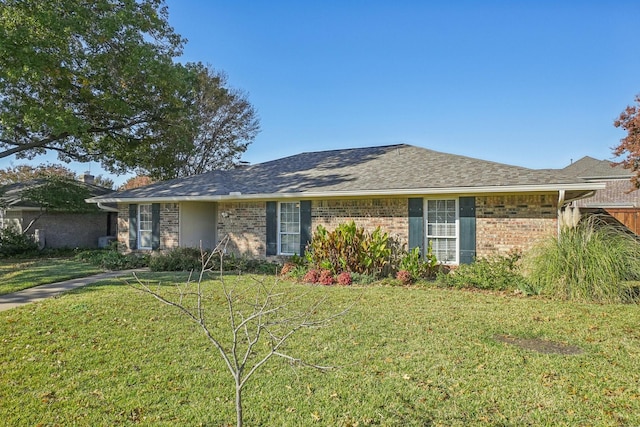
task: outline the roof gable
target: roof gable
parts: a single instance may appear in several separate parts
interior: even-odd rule
[[[630,178],[632,175],[631,171],[613,163],[613,162],[606,160],[600,160],[587,156],[586,156],[567,166],[562,170],[574,176],[587,179],[604,178]]]

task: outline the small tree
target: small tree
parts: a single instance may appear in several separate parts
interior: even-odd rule
[[[207,338],[218,351],[234,381],[235,395],[236,426],[243,426],[243,409],[242,392],[249,379],[274,356],[280,357],[298,365],[307,366],[326,371],[332,367],[311,364],[286,353],[284,348],[287,340],[300,330],[325,326],[332,320],[344,314],[346,310],[334,315],[323,318],[317,318],[317,311],[323,303],[324,298],[305,305],[305,294],[293,295],[280,289],[278,280],[268,285],[265,280],[256,279],[248,290],[227,285],[222,269],[222,259],[229,238],[225,238],[209,255],[201,250],[202,266],[196,279],[192,281],[192,275],[184,286],[178,286],[177,301],[162,295],[137,278],[133,286],[151,295],[163,303],[176,308],[192,321],[199,325]],[[212,259],[216,256],[220,258],[220,269],[219,273],[220,287],[227,310],[228,330],[224,331],[216,328],[207,315],[208,302],[216,302],[215,298],[207,298],[203,281],[208,274],[213,272]],[[229,344],[224,342],[224,333],[229,334]]]
[[[613,154],[617,157],[627,156],[616,165],[621,165],[625,168],[630,169],[635,173],[631,180],[636,188],[640,188],[640,95],[636,95],[635,101],[637,105],[627,107],[614,122],[614,126],[627,132],[627,135],[621,139],[620,144],[614,148]]]
[[[36,183],[22,192],[21,198],[23,201],[32,202],[38,205],[40,210],[38,215],[33,218],[27,226],[23,228],[22,232],[27,233],[39,218],[48,212],[85,213],[97,211],[95,207],[84,202],[86,198],[90,197],[90,193],[88,189],[76,180],[61,176],[53,176]]]

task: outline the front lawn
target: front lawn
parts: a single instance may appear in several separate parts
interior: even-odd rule
[[[55,258],[17,259],[9,258],[11,259],[0,259],[0,295],[10,293],[40,285],[87,276],[99,273],[103,270],[98,267],[77,260],[73,258]]]
[[[312,286],[282,282],[279,291],[292,292],[306,291],[309,301],[326,294],[325,313],[336,312],[355,301],[349,312],[325,328],[306,330],[292,338],[286,351],[315,364],[340,366],[327,372],[292,366],[279,358],[271,361],[249,382],[245,390],[245,421],[248,426],[317,426],[586,425],[640,425],[640,312],[636,305],[604,305],[571,303],[480,292],[425,288]],[[0,417],[6,425],[21,426],[44,425],[187,425],[224,426],[235,422],[232,381],[219,357],[198,328],[177,311],[119,282],[88,286],[63,296],[0,313]],[[219,306],[210,324],[224,324],[226,316],[224,302],[218,298]],[[241,290],[253,282],[250,276],[226,277],[227,282],[239,280]],[[542,353],[515,344],[531,343],[540,340]],[[206,283],[207,291],[220,290],[219,280]]]

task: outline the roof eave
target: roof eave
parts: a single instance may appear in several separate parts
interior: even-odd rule
[[[430,195],[457,194],[506,193],[539,192],[553,192],[561,190],[572,191],[588,191],[606,189],[606,183],[589,183],[551,184],[528,185],[465,187],[419,188],[376,190],[321,191],[316,191],[250,194],[235,192],[225,195],[139,197],[125,197],[93,198],[85,199],[89,203],[138,203],[204,201],[261,200],[270,199],[344,197],[389,196]]]

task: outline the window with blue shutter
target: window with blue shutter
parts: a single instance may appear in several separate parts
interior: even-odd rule
[[[424,255],[424,240],[425,242],[424,229],[423,213],[424,199],[422,198],[408,198],[409,239],[408,237],[409,251],[410,251],[417,247],[420,248],[420,253]]]
[[[160,203],[154,203],[151,207],[151,211],[152,217],[151,215],[152,225],[152,239],[151,246],[152,250],[158,250],[160,247]]]
[[[138,247],[137,239],[138,235],[138,227],[137,223],[138,213],[138,204],[130,204],[129,207],[129,250],[136,250]]]
[[[464,264],[468,264],[473,262],[476,256],[476,225],[475,202],[475,197],[460,197],[459,201],[460,241],[460,254],[459,263]]]
[[[277,208],[277,202],[271,201],[266,202],[266,255],[269,256],[278,255],[278,241]]]

